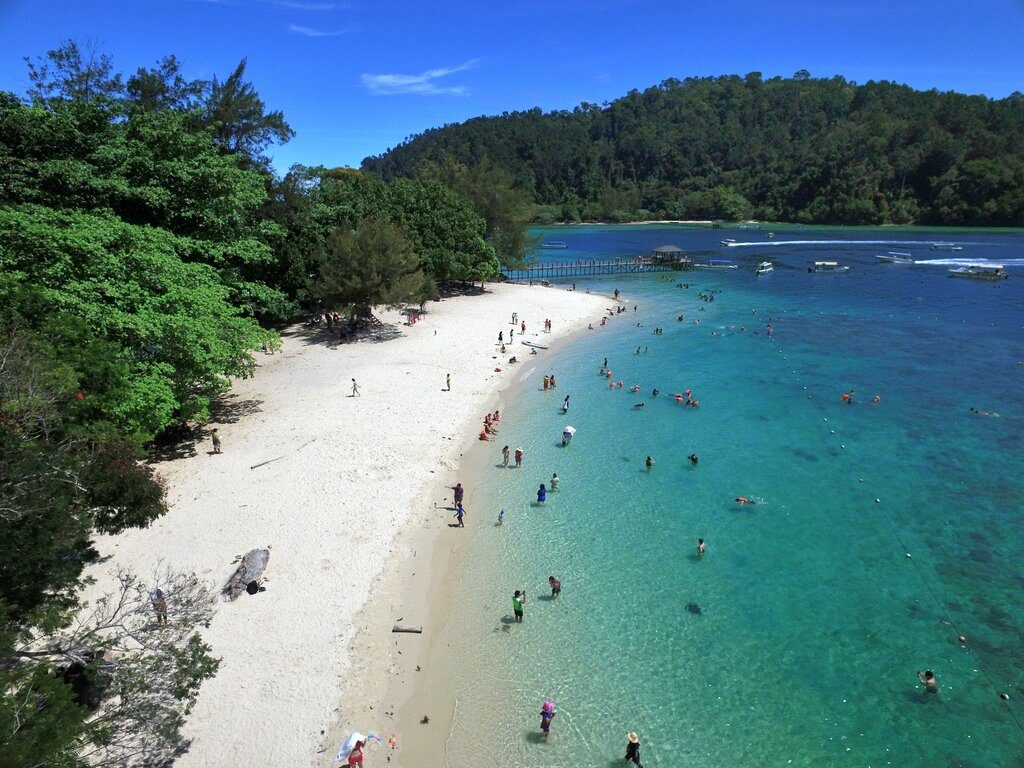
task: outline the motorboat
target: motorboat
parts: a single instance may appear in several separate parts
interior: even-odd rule
[[[875,258],[879,261],[884,263],[905,264],[913,264],[914,260],[910,253],[900,252],[889,252],[885,255],[876,255]]]
[[[731,261],[722,259],[711,259],[707,264],[696,264],[695,267],[703,269],[720,270],[733,270],[738,269],[738,265],[732,263]]]
[[[930,250],[934,251],[955,252],[964,250],[962,246],[951,242],[936,242],[931,244]]]
[[[727,238],[720,241],[720,242],[722,246],[728,246],[737,242],[735,239]]]
[[[816,261],[807,268],[809,273],[837,274],[848,273],[851,267],[844,265],[840,265],[834,261]]]
[[[546,241],[539,246],[543,249],[565,249],[568,247],[566,242],[561,241]]]
[[[998,264],[970,264],[948,270],[951,276],[971,279],[994,280],[998,280],[1005,279],[1009,276],[1004,267]]]
[[[768,274],[774,271],[774,265],[770,262],[766,261],[759,264],[756,270],[756,275],[763,275]]]

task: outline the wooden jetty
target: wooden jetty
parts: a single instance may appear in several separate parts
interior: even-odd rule
[[[554,279],[622,274],[661,272],[688,271],[694,268],[694,261],[677,246],[667,245],[654,249],[649,255],[643,256],[608,259],[580,259],[570,262],[544,262],[531,264],[522,269],[509,269],[503,271],[504,276],[510,281],[535,281],[542,282]]]

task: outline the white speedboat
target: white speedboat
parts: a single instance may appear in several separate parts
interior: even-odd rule
[[[732,263],[731,261],[722,259],[711,259],[707,264],[696,264],[695,267],[703,269],[720,270],[733,270],[738,269],[738,265]]]
[[[929,247],[933,251],[955,252],[964,250],[962,246],[951,242],[935,242]]]
[[[1005,269],[1002,265],[994,264],[988,264],[984,265],[976,264],[971,264],[948,270],[951,276],[971,279],[994,280],[998,280],[1005,279],[1009,276]]]
[[[913,264],[914,260],[910,253],[898,252],[889,252],[885,255],[876,255],[875,258],[883,263],[906,264]]]
[[[756,270],[756,275],[763,275],[768,274],[774,271],[774,265],[770,262],[766,261],[759,264]]]
[[[727,238],[720,241],[720,242],[722,246],[728,246],[737,242],[735,239]]]
[[[567,249],[567,243],[560,241],[546,241],[539,246],[543,249]]]
[[[816,261],[808,267],[808,273],[831,274],[837,274],[848,273],[851,267],[844,265],[840,265],[834,261]]]

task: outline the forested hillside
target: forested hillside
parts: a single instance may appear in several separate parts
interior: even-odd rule
[[[485,161],[510,174],[519,188],[533,196],[538,221],[623,220],[638,218],[715,218],[851,224],[914,223],[953,225],[1024,225],[1024,96],[1017,92],[1001,101],[949,92],[920,91],[890,82],[852,83],[840,77],[818,80],[801,71],[792,78],[763,79],[759,74],[668,81],[602,105],[583,103],[573,110],[544,113],[538,109],[479,118],[423,132],[386,153],[365,159],[362,167],[387,179],[420,176],[423,167],[455,161],[471,168]]]
[[[167,765],[181,746],[180,728],[203,680],[216,673],[217,662],[197,631],[210,620],[213,599],[203,584],[187,571],[140,576],[123,571],[117,591],[84,607],[80,602],[86,566],[97,558],[93,536],[147,525],[167,512],[163,486],[147,462],[155,437],[199,432],[231,377],[251,374],[256,351],[276,345],[275,326],[327,308],[348,316],[347,330],[358,330],[375,304],[398,305],[433,298],[447,281],[487,279],[498,272],[494,242],[507,253],[510,241],[474,211],[474,203],[438,181],[399,180],[389,184],[353,169],[295,168],[282,178],[274,174],[263,152],[294,135],[281,112],[268,110],[245,74],[244,61],[225,79],[187,81],[173,55],[124,78],[105,55],[70,42],[29,64],[30,89],[24,96],[0,91],[0,691],[0,766],[96,766]],[[152,620],[151,578],[175,596],[175,618],[169,623]]]

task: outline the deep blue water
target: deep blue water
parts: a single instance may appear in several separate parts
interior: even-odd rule
[[[647,768],[702,766],[1024,766],[1024,393],[1024,233],[778,228],[770,245],[722,248],[720,238],[765,242],[767,232],[659,227],[561,227],[540,234],[570,247],[540,254],[553,261],[646,253],[659,244],[677,244],[700,260],[732,257],[743,270],[576,279],[577,290],[622,290],[629,310],[552,357],[506,413],[499,442],[527,449],[522,470],[495,469],[472,495],[474,528],[459,610],[448,632],[458,673],[458,716],[449,748],[449,765],[618,766],[628,730],[640,732]],[[948,260],[999,260],[1015,275],[999,284],[948,278]],[[560,706],[550,741],[538,742],[536,710],[548,695]],[[846,276],[809,275],[806,263],[827,257],[854,267]],[[890,249],[912,252],[922,263],[912,266],[876,264],[873,255]],[[529,591],[525,624],[510,624],[512,590]],[[530,503],[555,470],[562,483],[543,508]],[[928,695],[917,684],[916,670],[935,669],[941,693]],[[564,591],[557,601],[545,600],[547,575],[559,575]],[[926,242],[960,241],[960,254],[932,253]],[[666,396],[687,389],[701,402],[694,410]],[[604,357],[623,388],[610,389],[598,370]],[[545,371],[558,375],[558,391],[543,393],[538,380]],[[558,439],[566,421],[579,430],[568,449]],[[751,268],[768,258],[776,272],[757,278]],[[572,395],[568,418],[558,411],[563,395]],[[764,504],[739,506],[736,496],[764,499]],[[491,525],[499,507],[506,508],[506,525]],[[695,555],[698,536],[708,541],[707,555]],[[700,291],[717,291],[713,304],[698,300]],[[834,241],[817,245],[786,245],[787,240]],[[850,245],[849,240],[901,242]],[[853,406],[839,397],[855,389]]]

